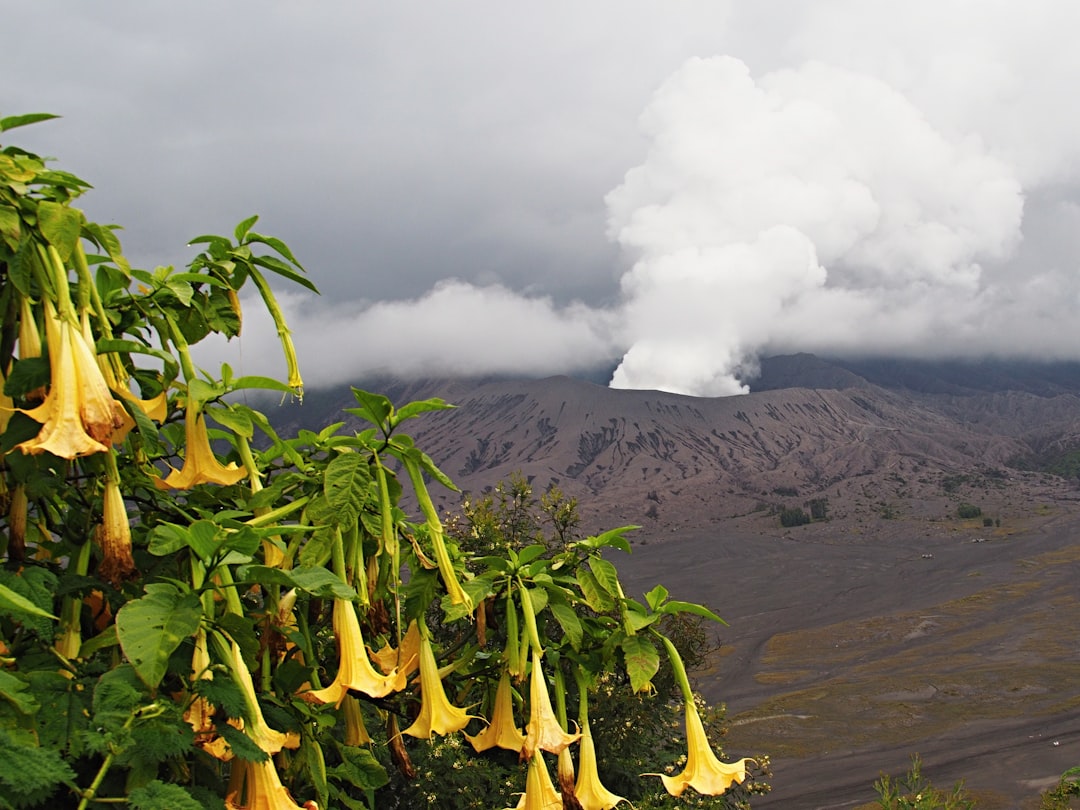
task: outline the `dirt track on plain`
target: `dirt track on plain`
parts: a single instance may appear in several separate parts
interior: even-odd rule
[[[943,789],[962,779],[984,809],[1037,807],[1037,795],[1080,760],[1080,522],[1075,505],[1064,505],[994,529],[916,521],[881,521],[872,531],[852,532],[850,525],[821,523],[788,531],[735,522],[715,531],[639,539],[631,556],[617,560],[632,596],[663,582],[675,598],[705,603],[730,623],[716,632],[720,647],[708,670],[696,674],[698,684],[710,701],[726,703],[731,728],[724,745],[728,758],[768,753],[772,760],[772,794],[753,803],[760,808],[856,808],[875,799],[873,784],[882,772],[903,775],[914,753],[921,755],[924,776]]]

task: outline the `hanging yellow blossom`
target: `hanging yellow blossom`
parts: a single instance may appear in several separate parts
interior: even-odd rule
[[[185,455],[182,469],[178,471],[174,469],[164,480],[158,479],[154,482],[159,489],[189,489],[201,483],[215,483],[221,485],[235,484],[247,475],[247,470],[231,462],[227,465],[223,465],[219,462],[211,449],[204,415],[190,403],[185,418]]]
[[[531,758],[538,749],[557,754],[580,738],[580,733],[570,734],[563,729],[553,709],[545,677],[542,671],[540,654],[534,649],[532,653],[532,671],[530,685],[530,717],[526,730],[526,737],[522,752],[522,758]]]
[[[196,735],[196,742],[204,741],[206,736],[212,732],[214,727],[213,717],[215,710],[206,698],[200,696],[193,700],[184,713],[183,718],[192,728]],[[211,661],[208,648],[205,628],[200,626],[196,634],[190,676],[193,681],[197,679],[213,679],[213,674],[210,668]]]
[[[243,658],[239,645],[233,642],[231,646],[231,656],[230,667],[234,677],[243,693],[251,722],[236,721],[233,724],[240,728],[267,754],[275,754],[283,748],[295,749],[299,747],[300,739],[298,732],[282,732],[272,729],[266,722],[258,703],[251,675]]]
[[[22,411],[43,425],[37,436],[16,446],[24,453],[35,454],[46,452],[69,459],[106,451],[115,431],[123,425],[123,408],[112,396],[97,364],[93,353],[78,329],[65,319],[60,319],[50,312],[47,321],[47,338],[50,354],[50,391],[40,406]]]
[[[479,753],[494,747],[520,752],[525,742],[524,734],[519,730],[514,719],[513,706],[509,672],[504,670],[497,687],[489,725],[482,731],[474,736],[465,735],[474,748]]]
[[[332,703],[338,708],[351,688],[377,698],[405,688],[407,677],[396,670],[384,676],[374,669],[368,656],[358,619],[352,602],[342,599],[335,599],[333,609],[333,625],[339,652],[339,667],[334,682],[328,687],[303,693],[303,699],[317,703]]]
[[[387,644],[376,652],[371,652],[371,657],[380,670],[386,673],[392,672],[395,668],[400,670],[407,679],[419,667],[420,633],[417,623],[414,619],[409,625],[404,636],[401,641],[400,650]]]
[[[471,718],[464,709],[453,706],[446,696],[439,674],[432,647],[426,632],[422,632],[420,646],[420,667],[421,710],[414,723],[401,733],[428,740],[435,734],[445,735],[461,730],[467,726]]]
[[[713,752],[695,703],[691,700],[684,700],[688,749],[686,768],[679,775],[647,774],[660,776],[668,793],[677,797],[689,786],[702,795],[721,795],[734,783],[742,784],[746,777],[746,758],[728,764],[719,760]]]
[[[110,478],[106,483],[104,493],[103,520],[96,532],[96,538],[102,550],[103,558],[98,568],[98,575],[115,585],[132,576],[136,571],[132,553],[131,531],[127,512],[118,482]]]
[[[562,798],[552,783],[548,769],[541,753],[537,750],[530,759],[527,773],[526,790],[521,796],[515,810],[559,810],[564,807]]]
[[[583,810],[611,810],[620,802],[629,802],[625,798],[612,793],[601,783],[598,772],[595,750],[590,728],[587,721],[583,724],[580,744],[578,776],[574,792]]]
[[[364,722],[359,700],[351,695],[347,695],[342,705],[345,726],[344,745],[349,746],[357,746],[371,744],[372,740]]]
[[[301,806],[296,804],[287,788],[282,785],[273,760],[269,758],[259,764],[237,758],[233,760],[233,769],[225,802],[226,810],[317,810],[317,805],[310,801]]]

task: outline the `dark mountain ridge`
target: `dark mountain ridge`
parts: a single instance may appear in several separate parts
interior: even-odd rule
[[[385,393],[397,403],[436,396],[456,404],[455,409],[423,415],[406,429],[463,491],[483,491],[516,472],[526,476],[538,492],[554,484],[578,499],[589,527],[634,523],[669,532],[684,526],[702,525],[776,508],[779,493],[798,503],[823,496],[843,505],[856,489],[875,502],[941,495],[940,479],[952,475],[1017,476],[1010,464],[1025,459],[1029,468],[1049,454],[1068,452],[1080,443],[1080,364],[972,363],[882,360],[832,361],[804,354],[764,359],[748,396],[700,398],[655,391],[619,390],[567,377],[512,380],[369,380],[360,387]],[[349,430],[361,423],[341,410],[355,403],[348,388],[314,393],[290,416],[303,428],[344,420]],[[457,496],[444,492],[443,505],[453,507]]]

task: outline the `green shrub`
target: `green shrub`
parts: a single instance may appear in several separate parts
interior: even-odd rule
[[[807,524],[811,522],[810,516],[802,509],[798,507],[789,507],[782,510],[780,514],[781,525],[785,527],[793,527]]]
[[[960,519],[971,519],[980,517],[982,515],[982,511],[980,507],[967,503],[963,503],[958,506],[957,512]]]
[[[916,753],[912,758],[912,766],[906,776],[895,780],[884,773],[874,786],[878,794],[877,805],[885,810],[971,810],[976,806],[974,800],[969,798],[961,782],[957,783],[949,793],[936,788],[921,775],[921,759]]]

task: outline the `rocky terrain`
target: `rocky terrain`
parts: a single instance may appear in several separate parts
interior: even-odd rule
[[[553,484],[579,500],[586,530],[636,524],[632,555],[617,561],[637,593],[661,581],[682,598],[707,603],[731,623],[717,632],[718,651],[698,682],[709,699],[726,703],[732,727],[725,745],[733,757],[765,752],[773,756],[774,792],[760,807],[807,808],[856,807],[873,800],[872,784],[881,771],[901,774],[918,751],[927,775],[943,787],[963,777],[985,808],[1025,807],[1080,757],[1080,651],[1075,639],[1080,613],[1075,577],[1080,570],[1080,501],[1074,455],[1080,444],[1080,365],[840,362],[800,355],[765,360],[748,396],[703,399],[650,391],[619,391],[574,379],[475,381],[369,382],[362,387],[388,393],[397,403],[438,395],[459,407],[416,419],[408,431],[463,491],[481,492],[517,472],[527,477],[538,492]],[[346,390],[311,396],[303,406],[305,427],[337,420],[352,397]],[[779,511],[814,506],[826,519],[784,529]],[[959,505],[978,507],[980,515],[961,519]],[[447,491],[440,500],[450,510],[460,496]]]

